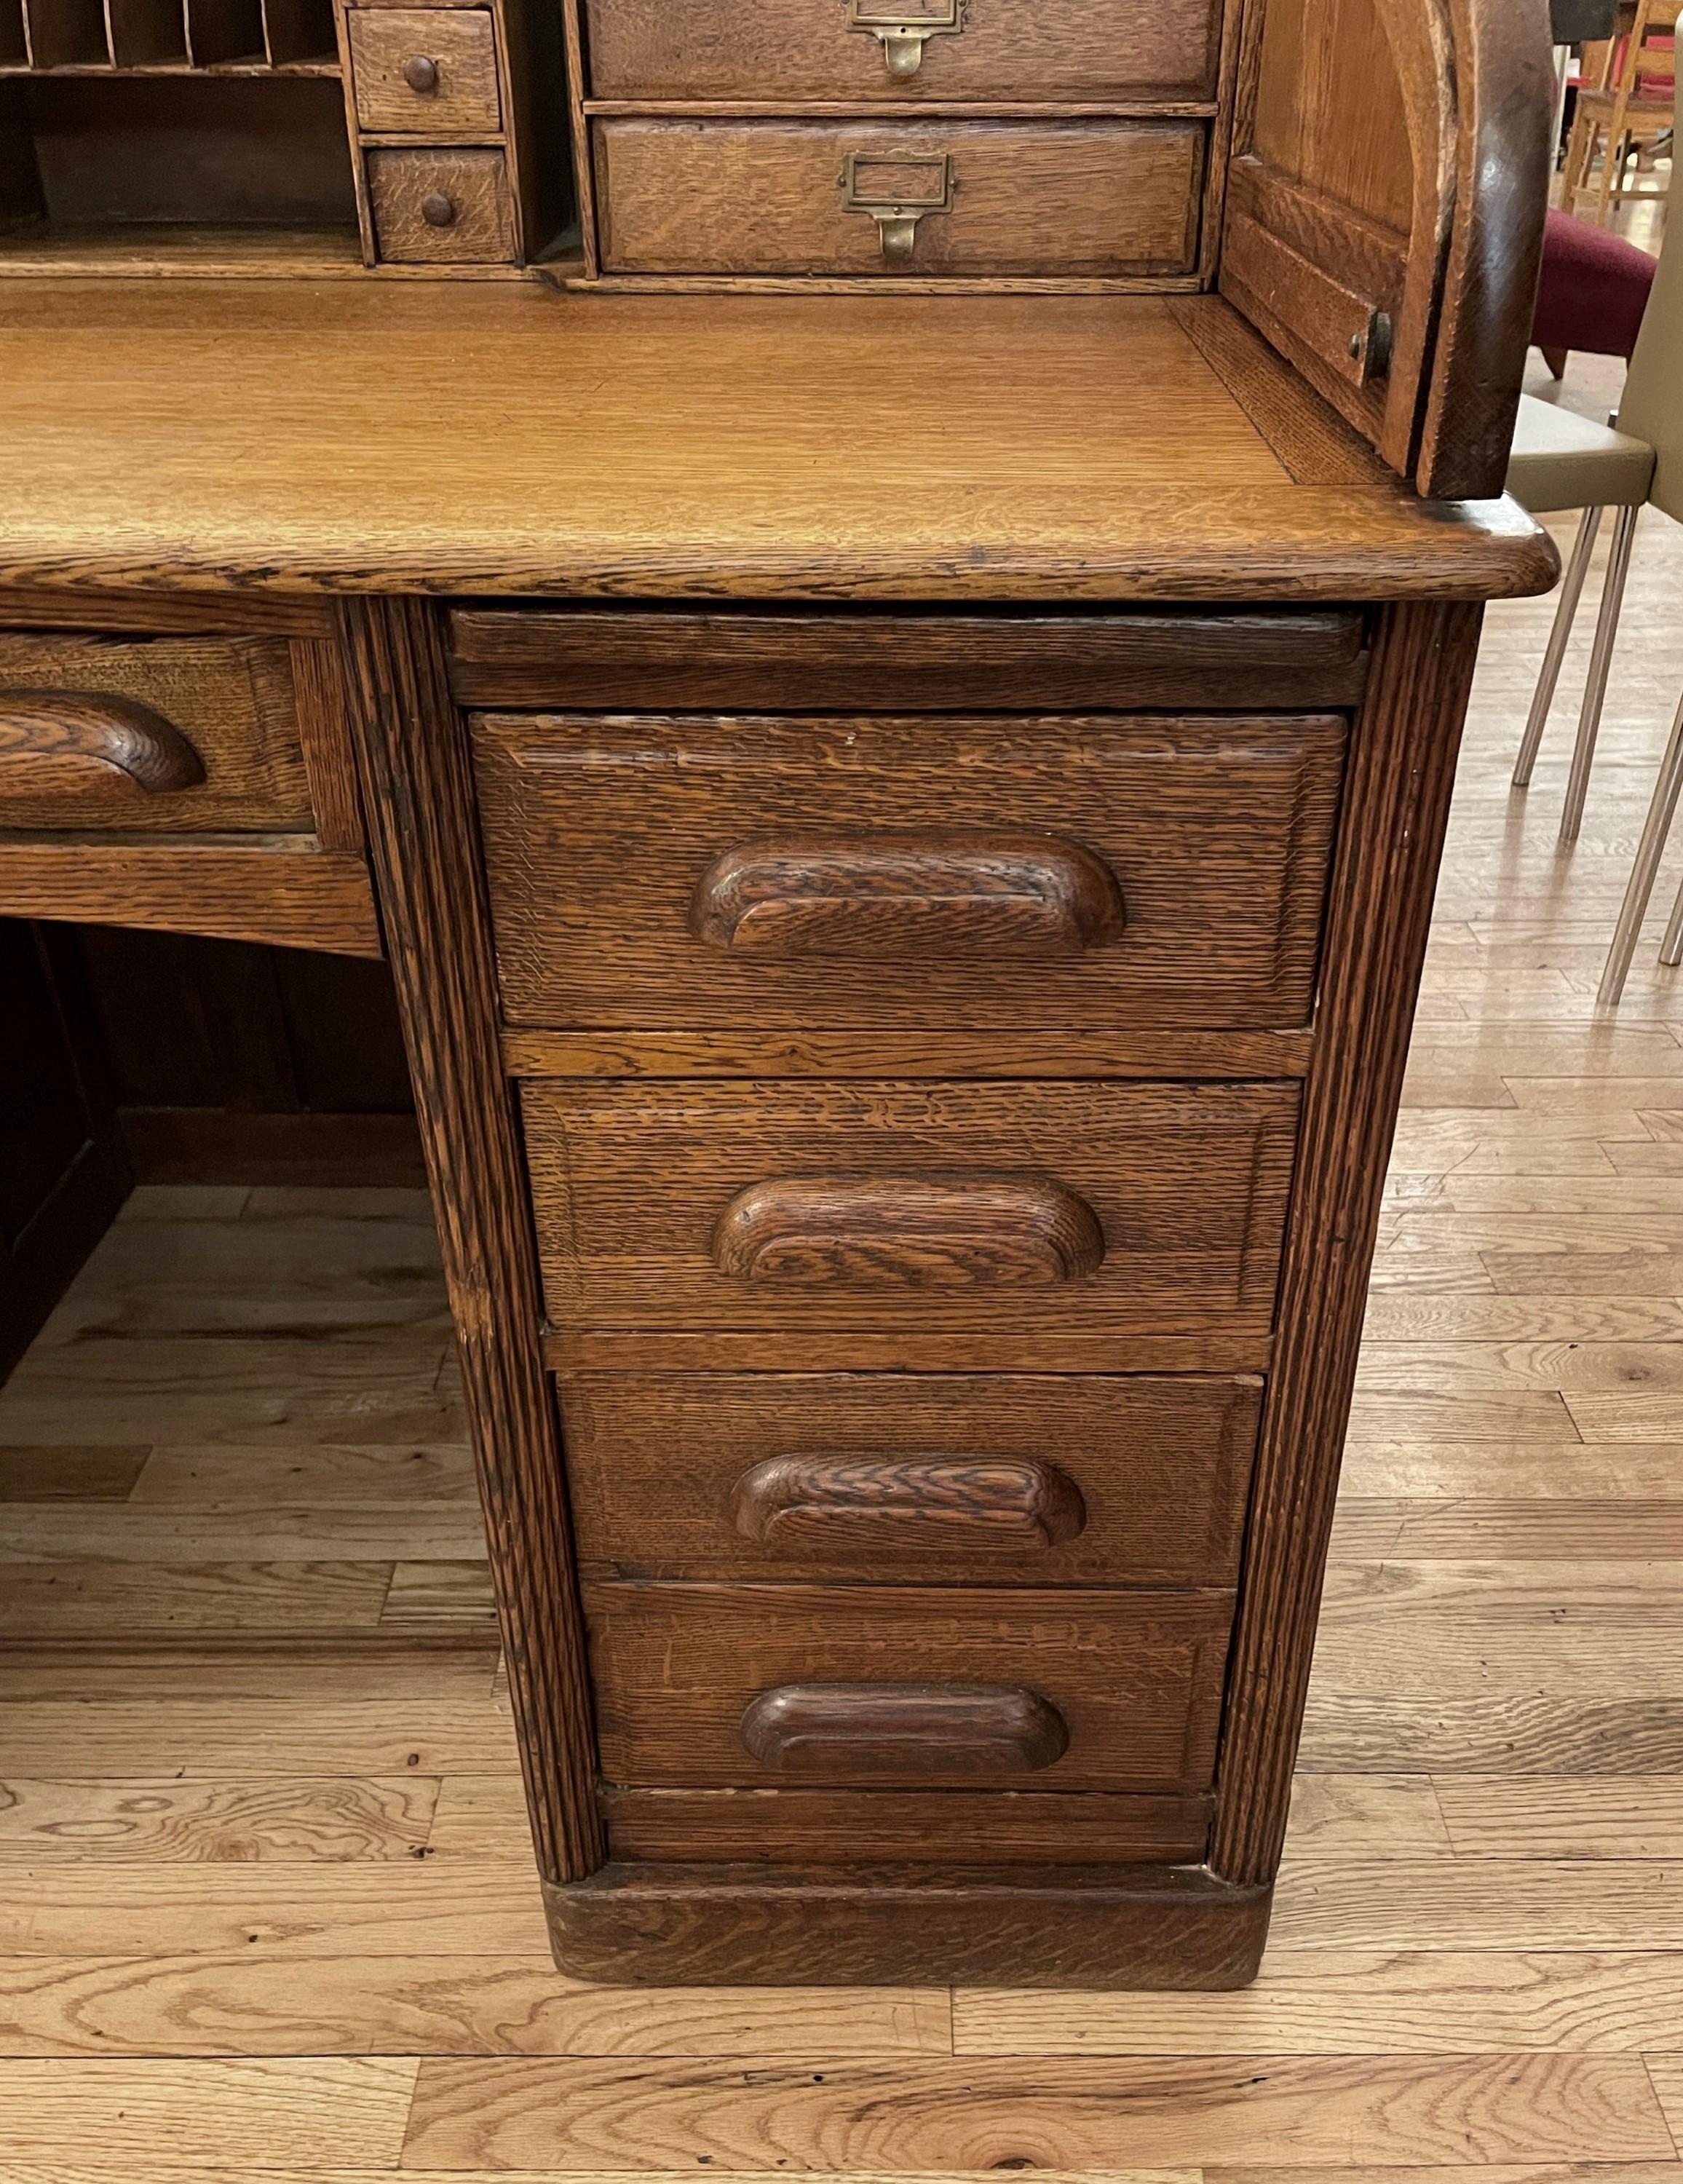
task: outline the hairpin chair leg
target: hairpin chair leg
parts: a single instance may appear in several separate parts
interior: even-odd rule
[[[1603,511],[1597,506],[1585,509],[1563,576],[1558,602],[1513,776],[1513,787],[1528,788],[1556,689],[1560,670],[1581,595]]]
[[[1569,844],[1578,838],[1630,559],[1638,509],[1619,509],[1597,622],[1558,834],[1560,843]]]
[[[1644,826],[1597,998],[1599,1006],[1615,1007],[1620,998],[1683,783],[1683,701],[1680,705]],[[1675,933],[1683,939],[1679,912],[1675,911],[1666,939],[1669,947]]]
[[[1675,967],[1683,961],[1683,883],[1680,886],[1662,944],[1659,960],[1663,966]]]

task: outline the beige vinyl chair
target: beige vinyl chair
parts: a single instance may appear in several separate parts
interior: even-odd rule
[[[1619,510],[1559,828],[1561,842],[1572,843],[1579,833],[1639,510],[1648,504],[1683,521],[1683,250],[1663,251],[1614,426],[1603,426],[1530,397],[1523,397],[1507,476],[1508,490],[1533,513],[1579,508],[1585,510],[1562,584],[1561,595],[1513,775],[1516,788],[1528,787],[1602,514],[1608,506]],[[1614,1006],[1622,991],[1683,783],[1683,707],[1680,702],[1598,991],[1599,1005]],[[1663,963],[1683,961],[1683,891],[1680,891],[1660,952]]]

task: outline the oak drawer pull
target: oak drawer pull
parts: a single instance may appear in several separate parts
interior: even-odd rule
[[[204,766],[192,744],[167,718],[140,702],[109,693],[0,688],[0,802],[47,798],[109,803],[187,789],[204,780]]]
[[[848,30],[873,36],[881,42],[887,74],[897,81],[914,76],[921,67],[925,43],[930,37],[961,31],[967,0],[936,0],[928,13],[921,16],[913,11],[899,12],[870,4],[870,0],[847,0],[846,18]]]
[[[419,97],[436,94],[439,89],[440,73],[437,61],[429,55],[414,54],[405,60],[401,70],[403,80],[410,90]]]
[[[981,1172],[945,1176],[816,1174],[763,1179],[740,1191],[720,1217],[712,1238],[712,1257],[721,1272],[738,1279],[799,1287],[852,1286],[907,1290],[950,1290],[987,1285],[1041,1287],[1080,1279],[1095,1271],[1105,1256],[1104,1234],[1097,1216],[1084,1199],[1050,1177]]]
[[[867,1684],[787,1685],[758,1694],[743,1714],[740,1733],[743,1747],[760,1763],[787,1774],[861,1778],[888,1774],[908,1778],[1029,1774],[1052,1765],[1067,1749],[1067,1727],[1056,1708],[1034,1691],[1013,1685]]]
[[[1055,1465],[1024,1458],[906,1457],[890,1461],[850,1456],[810,1457],[783,1455],[758,1462],[735,1483],[731,1501],[736,1530],[769,1552],[816,1555],[848,1548],[963,1553],[1045,1550],[1079,1535],[1087,1521],[1084,1503],[1076,1484]]]
[[[922,959],[970,956],[992,959],[1060,957],[1081,954],[1112,940],[1126,924],[1122,891],[1108,864],[1077,842],[1050,835],[950,833],[902,837],[795,837],[735,845],[717,857],[702,878],[692,902],[691,930],[702,942],[733,952],[779,958],[809,956]]]

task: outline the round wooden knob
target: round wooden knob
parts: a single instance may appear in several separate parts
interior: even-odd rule
[[[410,89],[417,94],[428,94],[437,92],[439,81],[439,72],[437,62],[426,55],[415,55],[406,60],[402,70],[404,79]]]
[[[446,228],[454,224],[457,217],[457,207],[454,199],[444,192],[436,191],[428,193],[423,198],[421,209],[423,219],[429,225],[437,228]]]

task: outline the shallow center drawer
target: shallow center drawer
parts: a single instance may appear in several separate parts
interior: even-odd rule
[[[1340,716],[814,719],[525,716],[476,716],[474,739],[504,1012],[514,1025],[554,1028],[1292,1028],[1307,1022],[1346,731]]]
[[[1205,129],[1200,122],[869,122],[628,118],[592,121],[603,269],[607,273],[1099,277],[1190,273],[1196,262]]]
[[[1228,1585],[1234,1582],[1262,1385],[1256,1377],[711,1372],[573,1373],[561,1385],[571,1502],[580,1563],[590,1574],[677,1578],[989,1580]]]
[[[1299,1104],[1295,1084],[760,1083],[637,1084],[532,1082],[522,1087],[525,1131],[548,1312],[560,1327],[607,1329],[1131,1334],[1254,1333],[1270,1324]]]
[[[309,831],[315,822],[300,739],[289,647],[285,640],[217,637],[109,638],[97,635],[0,632],[0,826],[24,828],[114,829],[170,832]]]
[[[783,1786],[1164,1791],[1202,1789],[1211,1780],[1234,1596],[1227,1592],[1000,1591],[900,1588],[615,1584],[585,1585],[602,1774],[611,1784],[705,1787]]]
[[[587,15],[591,91],[598,98],[1047,98],[1095,101],[1151,92],[1198,98],[1212,92],[1221,13],[1218,0],[1151,0],[1151,5],[1117,8],[1102,0],[1038,0],[1034,6],[1005,6],[1000,0],[917,0],[907,9],[863,0],[791,0],[770,16],[761,0],[710,0],[705,7],[676,8],[652,0],[588,0]]]

